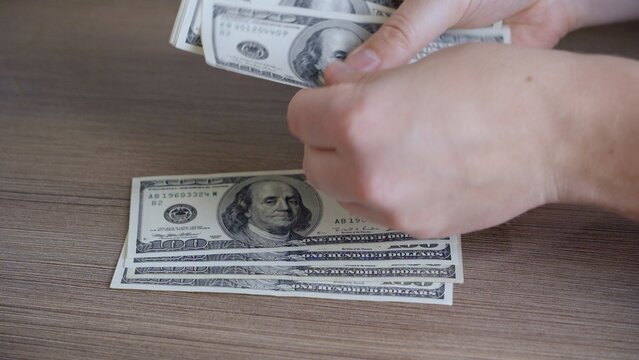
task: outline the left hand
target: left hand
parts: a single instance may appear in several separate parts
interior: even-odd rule
[[[333,63],[326,71],[327,88],[301,90],[290,102],[288,114],[289,128],[305,145],[304,170],[309,182],[335,199],[354,215],[421,237],[429,238],[481,229],[501,223],[529,209],[557,200],[558,158],[557,154],[570,154],[565,136],[571,120],[571,77],[574,55],[556,51],[528,49],[511,46],[479,44],[461,46],[441,51],[415,64],[380,72],[362,73],[343,63]]]

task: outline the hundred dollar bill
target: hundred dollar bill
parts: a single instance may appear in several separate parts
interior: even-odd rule
[[[274,0],[236,0],[241,1],[249,2],[253,4],[273,6],[288,6],[306,8],[315,10],[387,17],[391,16],[402,1],[370,0]],[[183,50],[201,55],[205,55],[202,46],[201,34],[202,20],[202,0],[182,0],[170,38],[170,43],[177,48]],[[500,21],[490,27],[497,32],[502,31],[502,22]]]
[[[232,293],[289,297],[302,297],[347,300],[380,301],[452,305],[452,296],[453,284],[447,283],[400,282],[322,282],[289,280],[213,279],[127,279],[124,264],[124,250],[119,259],[110,287],[120,289],[131,289],[165,291]]]
[[[337,265],[331,266],[320,265],[316,266],[249,266],[245,265],[226,266],[164,267],[127,268],[127,278],[181,279],[239,279],[276,280],[349,281],[383,280],[388,281],[410,281],[463,283],[463,275],[456,265],[443,266],[439,265],[424,265],[418,264],[404,265],[392,264],[383,266],[375,265],[341,266]]]
[[[202,42],[207,63],[215,67],[290,85],[301,87],[316,87],[323,84],[323,69],[332,62],[345,59],[348,53],[366,40],[384,23],[386,17],[317,11],[302,8],[265,6],[237,1],[205,0],[202,6]],[[412,60],[426,56],[439,49],[468,42],[509,42],[508,32],[488,29],[456,30],[441,36],[420,52],[419,57]]]
[[[243,265],[250,261],[252,265],[271,265],[275,266],[284,265],[326,265],[397,264],[438,264],[445,265],[456,264],[461,265],[462,260],[459,236],[453,236],[445,239],[431,240],[414,240],[409,243],[403,242],[387,242],[359,244],[340,244],[332,245],[326,248],[319,246],[308,247],[300,250],[301,247],[281,248],[257,248],[248,253],[240,252],[179,256],[143,257],[127,259],[127,267],[170,266],[193,266],[192,264],[211,266],[218,265],[222,262],[226,265]],[[128,236],[125,241],[128,249]]]
[[[331,266],[386,265],[435,264],[461,266],[462,262],[461,251],[458,236],[453,239],[447,239],[431,241],[423,240],[411,245],[396,245],[389,243],[362,245],[342,245],[338,250],[328,251],[299,250],[268,252],[217,254],[190,256],[175,256],[152,258],[136,258],[126,262],[126,266],[130,268],[147,267],[160,267],[227,266],[313,266],[320,265]]]
[[[382,16],[389,17],[395,10],[385,5],[391,1],[340,0],[247,0],[236,0],[248,2],[254,4],[270,6],[285,6],[306,8],[316,10]],[[202,0],[182,0],[170,39],[171,44],[180,49],[202,55],[204,55],[202,47],[201,32],[202,10]]]
[[[396,245],[420,243],[416,238],[350,215],[334,200],[320,193],[309,184],[300,170],[204,175],[169,176],[133,178],[132,188],[127,258],[179,256],[234,253],[267,252],[313,249],[318,250],[335,250],[346,244],[392,243]]]

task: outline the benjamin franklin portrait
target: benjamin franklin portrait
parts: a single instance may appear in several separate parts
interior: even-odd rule
[[[347,54],[370,37],[371,33],[362,27],[352,22],[341,20],[326,20],[309,27],[300,33],[293,43],[290,54],[291,68],[302,80],[307,81],[309,86],[316,86],[323,85],[323,70],[333,61],[346,59]]]
[[[300,180],[282,176],[269,176],[252,178],[235,186],[226,193],[225,197],[233,197],[229,204],[225,205],[230,199],[220,201],[221,225],[234,241],[228,247],[237,248],[255,248],[285,246],[290,243],[301,240],[314,228],[318,221],[321,210],[319,196],[311,186]]]

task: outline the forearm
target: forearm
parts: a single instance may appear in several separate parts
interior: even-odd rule
[[[575,11],[575,23],[572,30],[584,27],[593,26],[639,19],[639,0],[572,0]]]
[[[618,211],[639,220],[639,61],[603,56],[594,56],[574,55],[580,59],[575,62],[575,70],[571,73],[574,92],[569,98],[572,109],[572,115],[565,130],[566,141],[557,154],[557,159],[560,165],[557,177],[560,200],[598,205]]]

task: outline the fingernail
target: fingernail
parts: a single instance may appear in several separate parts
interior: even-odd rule
[[[357,50],[346,57],[346,62],[358,70],[363,72],[375,70],[379,65],[381,61],[377,54],[373,51],[369,49],[365,48],[366,49]]]

